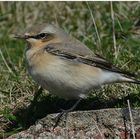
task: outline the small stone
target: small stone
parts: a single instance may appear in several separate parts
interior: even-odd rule
[[[39,131],[42,127],[42,125],[41,124],[37,124],[35,127],[35,131]]]
[[[136,132],[136,138],[139,139],[140,139],[140,128],[138,128]]]

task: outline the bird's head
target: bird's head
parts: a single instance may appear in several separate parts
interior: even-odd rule
[[[39,25],[36,25],[30,28],[26,31],[24,35],[16,35],[15,38],[23,39],[27,41],[31,47],[37,47],[46,46],[48,44],[55,43],[59,43],[63,41],[64,41],[64,40],[68,35],[63,30],[56,26],[51,24],[43,24]]]

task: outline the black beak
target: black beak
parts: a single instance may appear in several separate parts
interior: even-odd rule
[[[31,38],[30,36],[26,35],[14,35],[14,38],[26,40],[26,39]]]

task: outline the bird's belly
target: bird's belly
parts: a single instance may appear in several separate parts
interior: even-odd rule
[[[67,99],[74,98],[84,98],[88,95],[87,94],[91,89],[99,87],[103,84],[108,83],[110,83],[117,80],[118,75],[116,75],[113,73],[104,71],[99,68],[94,67],[84,64],[76,62],[72,62],[67,60],[61,59],[56,59],[45,65],[43,65],[45,63],[41,63],[42,65],[36,66],[38,65],[34,65],[34,67],[30,67],[29,65],[29,71],[34,80],[44,88],[48,90],[51,93],[56,95]]]
[[[93,69],[93,67],[86,65],[78,63],[74,63],[59,59],[57,60],[52,62],[47,65],[45,65],[38,67],[34,66],[34,68],[30,68],[29,66],[29,71],[34,80],[39,84],[46,89],[50,91],[50,93],[51,93],[64,98],[78,98],[82,97],[82,98],[86,97],[87,94],[92,88],[100,86],[100,81],[98,77],[100,71],[96,68]]]

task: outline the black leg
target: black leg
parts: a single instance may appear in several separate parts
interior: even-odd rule
[[[55,119],[56,120],[55,123],[54,128],[57,126],[62,116],[65,114],[67,115],[67,114],[75,109],[82,99],[81,97],[70,109],[66,110],[60,109],[63,111],[57,115]]]

